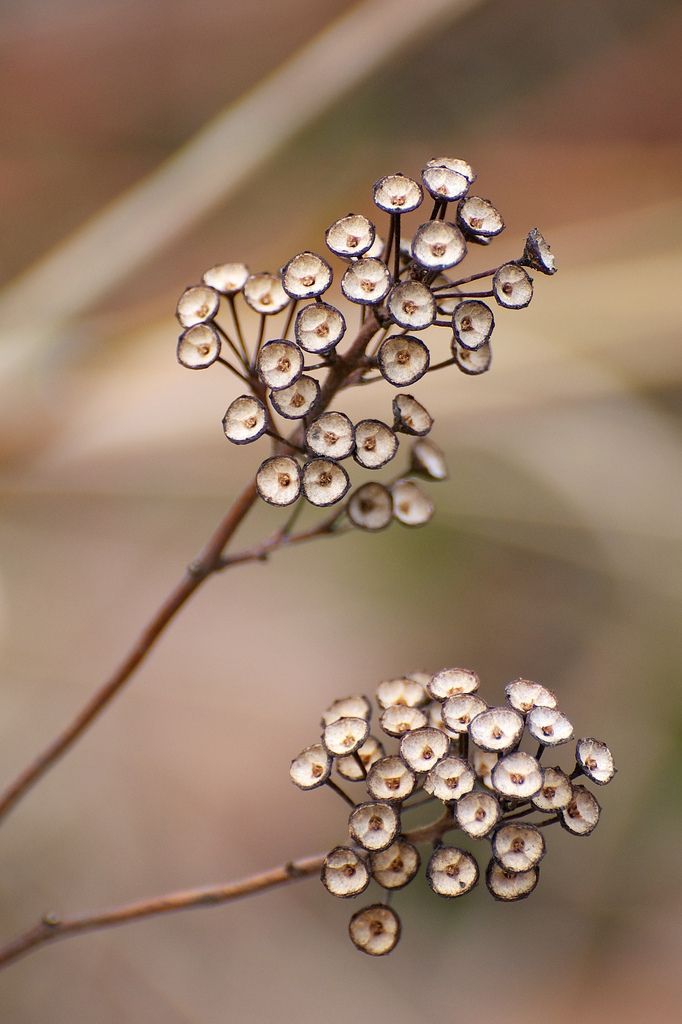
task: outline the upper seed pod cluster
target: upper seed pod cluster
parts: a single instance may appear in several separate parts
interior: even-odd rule
[[[364,695],[336,699],[322,714],[320,741],[302,751],[291,764],[291,780],[304,791],[328,784],[350,804],[347,841],[331,850],[324,861],[320,878],[330,893],[346,899],[363,893],[373,880],[388,894],[414,880],[421,864],[420,843],[432,844],[425,871],[430,889],[449,899],[468,893],[479,881],[479,866],[472,850],[478,840],[488,847],[485,883],[496,900],[508,902],[525,898],[535,889],[546,848],[543,828],[558,821],[571,835],[588,836],[599,822],[600,804],[579,778],[604,786],[616,771],[610,749],[598,739],[580,738],[575,745],[575,763],[565,769],[543,763],[547,753],[573,740],[573,725],[557,707],[556,695],[541,684],[520,678],[506,685],[504,704],[490,706],[478,695],[479,677],[469,669],[447,668],[432,676],[421,672],[382,682],[376,692],[380,730],[389,740],[370,734],[371,703]],[[350,937],[360,951],[383,956],[394,948],[402,932],[399,917],[381,898],[351,916]],[[412,807],[441,804],[442,815],[417,828],[408,824]],[[333,772],[346,783],[364,783],[368,799],[352,799],[331,776]],[[443,841],[445,834],[459,830],[464,846]]]

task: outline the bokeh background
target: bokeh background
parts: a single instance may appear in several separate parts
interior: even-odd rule
[[[287,780],[288,761],[315,736],[320,711],[331,699],[412,669],[463,663],[478,670],[489,701],[515,676],[535,677],[556,689],[579,734],[603,736],[614,749],[621,773],[603,797],[603,823],[588,842],[552,832],[540,886],[530,901],[501,907],[482,889],[450,906],[417,881],[396,899],[405,934],[393,956],[377,963],[355,952],[345,936],[349,910],[312,880],[234,905],[151,921],[50,946],[0,977],[1,1020],[7,1024],[230,1021],[345,1022],[354,1015],[404,1020],[503,1015],[506,1022],[674,1020],[679,1006],[679,699],[676,619],[682,593],[679,452],[682,96],[679,75],[682,11],[673,0],[481,0],[477,2],[296,0],[255,5],[226,0],[5,0],[0,7],[0,94],[3,98],[0,331],[1,410],[0,622],[2,653],[0,771],[7,780],[61,727],[114,665],[254,467],[255,453],[226,446],[219,424],[234,387],[221,369],[190,375],[175,363],[174,303],[179,290],[217,260],[243,259],[256,269],[279,266],[300,248],[321,249],[325,225],[351,208],[370,213],[370,182],[397,168],[416,175],[427,157],[445,152],[469,159],[509,225],[493,251],[500,260],[515,256],[528,228],[538,224],[554,246],[561,273],[538,281],[530,309],[498,317],[494,370],[480,379],[444,372],[418,385],[450,463],[450,480],[431,489],[438,511],[430,528],[320,542],[229,573],[201,590],[109,712],[7,820],[0,836],[0,930],[7,938],[46,910],[77,911],[247,873],[342,841],[346,811],[326,790],[302,796]],[[386,388],[362,392],[347,408],[363,415],[386,415]],[[246,544],[270,531],[280,517],[260,507],[240,536]],[[326,93],[315,111],[300,100]]]

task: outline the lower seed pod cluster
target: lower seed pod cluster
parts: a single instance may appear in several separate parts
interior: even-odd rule
[[[424,861],[426,881],[433,893],[449,900],[469,893],[483,876],[488,890],[497,901],[512,902],[528,897],[538,885],[540,865],[546,853],[545,827],[558,823],[572,835],[587,836],[596,828],[602,809],[586,782],[605,786],[616,774],[612,755],[606,744],[592,737],[579,738],[573,747],[573,727],[557,706],[556,694],[541,684],[520,678],[506,684],[504,703],[489,706],[479,695],[479,678],[471,669],[447,668],[432,675],[421,671],[381,682],[376,691],[381,736],[371,734],[372,704],[366,696],[354,695],[335,700],[323,713],[321,740],[306,749],[291,763],[291,779],[301,790],[329,786],[350,804],[347,840],[327,853],[321,870],[321,882],[331,894],[344,899],[359,897],[374,882],[385,895],[352,914],[348,930],[355,947],[372,956],[386,955],[396,946],[401,934],[401,919],[386,897],[412,882]],[[569,742],[576,758],[564,768],[547,762],[556,747],[566,749]],[[425,824],[416,825],[411,811],[418,806],[439,812]],[[357,799],[342,787],[348,783],[363,783],[367,797]],[[479,868],[477,843],[485,843],[484,868]],[[419,851],[426,843],[428,855]]]

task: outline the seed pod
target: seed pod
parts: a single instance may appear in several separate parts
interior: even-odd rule
[[[178,362],[187,368],[194,369],[200,369],[208,367],[218,358],[221,348],[220,338],[215,328],[210,324],[199,324],[184,331],[179,337],[176,353]]]
[[[529,870],[536,867],[545,854],[545,843],[543,835],[537,827],[531,824],[514,822],[500,825],[493,834],[492,841],[492,848],[493,856],[506,872],[516,873]]]
[[[280,277],[269,273],[257,273],[249,276],[244,286],[243,293],[246,302],[255,312],[268,315],[274,315],[284,309],[290,303],[290,298],[283,289]]]
[[[506,871],[493,858],[488,865],[486,873],[486,883],[489,890],[496,900],[507,902],[523,899],[530,895],[537,885],[539,878],[539,868],[533,868],[527,871],[514,873]]]
[[[550,275],[556,273],[555,257],[552,253],[548,244],[538,229],[534,228],[529,233],[526,240],[523,256],[519,262],[543,274]]]
[[[418,683],[423,686],[426,692],[431,679],[431,674],[422,670],[416,670],[406,674],[406,678]]]
[[[503,307],[513,309],[520,309],[528,306],[533,296],[533,285],[532,280],[526,271],[516,263],[509,263],[500,267],[493,276],[492,287],[496,301]]]
[[[494,326],[494,317],[491,309],[483,302],[476,300],[464,300],[456,306],[452,317],[454,335],[460,346],[469,350],[478,350],[488,341],[491,336]]]
[[[321,871],[321,880],[326,889],[333,895],[342,898],[353,897],[363,892],[367,887],[371,879],[365,858],[349,847],[338,846],[327,854],[324,860]]]
[[[264,384],[274,390],[288,387],[300,377],[303,369],[303,354],[296,344],[282,339],[267,342],[262,348],[258,356],[257,367],[259,375]]]
[[[373,198],[376,205],[381,209],[390,213],[406,213],[415,209],[421,204],[423,197],[423,191],[420,185],[412,179],[400,173],[396,173],[382,178],[373,185]]]
[[[176,308],[176,317],[182,326],[187,328],[204,323],[214,318],[220,305],[220,295],[212,288],[205,285],[195,285],[187,288],[181,295]]]
[[[476,174],[467,162],[459,158],[443,157],[431,158],[427,163],[427,167],[442,167],[447,168],[460,174],[466,178],[471,185],[476,179]]]
[[[571,781],[565,773],[558,767],[544,767],[543,772],[543,786],[532,799],[532,803],[539,811],[548,812],[560,810],[566,807],[572,798],[573,789]]]
[[[512,707],[524,714],[528,714],[533,708],[539,706],[553,708],[557,707],[557,699],[554,693],[542,685],[525,679],[519,678],[505,685],[505,692],[508,701]]]
[[[353,302],[361,304],[373,304],[381,302],[388,293],[391,283],[391,277],[387,266],[380,259],[367,256],[359,259],[350,265],[345,272],[341,281],[341,289],[346,298]]]
[[[373,736],[369,736],[365,742],[354,755],[340,757],[336,761],[335,766],[340,776],[349,781],[360,781],[364,779],[368,770],[376,761],[385,756],[385,751],[382,744]],[[361,761],[364,771],[360,767],[357,758]]]
[[[423,711],[416,707],[412,707],[396,704],[385,709],[380,718],[381,727],[389,736],[398,737],[412,730],[419,729],[427,725],[427,718]]]
[[[477,791],[473,791],[461,797],[455,804],[455,817],[460,828],[468,835],[476,839],[483,838],[489,834],[501,817],[501,808],[497,799],[490,793]]]
[[[354,526],[371,531],[381,530],[390,525],[393,517],[393,501],[390,491],[381,484],[371,482],[354,489],[349,500],[347,510],[348,517]]]
[[[578,740],[576,747],[576,761],[586,776],[599,785],[604,785],[610,782],[616,771],[610,749],[602,742],[593,738],[583,738]]]
[[[375,762],[371,767],[367,776],[367,788],[370,795],[373,799],[383,801],[404,801],[413,791],[416,784],[416,778],[411,769],[398,756],[389,756]]]
[[[352,754],[362,746],[369,734],[369,724],[365,718],[341,718],[325,727],[322,738],[322,742],[329,753],[335,756],[342,756]]]
[[[324,784],[328,780],[332,767],[332,758],[324,747],[318,743],[305,748],[291,763],[290,776],[295,785],[304,790],[314,789]]]
[[[498,754],[491,752],[482,750],[470,744],[468,754],[469,760],[472,765],[474,771],[483,784],[489,788],[493,789],[491,774],[499,758]]]
[[[485,238],[497,235],[504,229],[504,223],[502,217],[489,201],[477,196],[469,196],[459,204],[457,212],[457,222],[461,229],[469,236],[474,235]]]
[[[376,697],[379,706],[383,709],[393,706],[414,707],[422,706],[428,702],[428,696],[423,684],[406,677],[382,681],[377,688]]]
[[[489,342],[486,342],[474,351],[462,347],[454,338],[451,346],[456,366],[464,373],[471,376],[483,374],[489,370],[492,362],[492,350]]]
[[[452,846],[442,845],[434,850],[426,869],[426,876],[429,884],[434,893],[447,898],[452,898],[466,894],[477,884],[479,877],[479,871],[477,863],[473,856],[464,850]]]
[[[292,298],[297,300],[319,296],[329,287],[332,281],[332,270],[328,263],[317,254],[306,251],[296,255],[287,263],[282,272],[282,285],[287,294]]]
[[[475,782],[475,775],[468,762],[461,758],[449,756],[444,758],[430,770],[423,786],[425,792],[430,794],[445,803],[456,801],[473,790]]]
[[[443,717],[448,728],[457,734],[467,733],[472,720],[487,709],[487,704],[480,698],[470,693],[459,693],[447,698],[443,704]]]
[[[303,468],[302,475],[302,485],[305,496],[310,503],[318,507],[325,507],[336,503],[342,499],[350,487],[350,480],[344,468],[332,460],[321,458],[314,458],[307,462]]]
[[[492,784],[496,791],[506,797],[517,800],[528,800],[535,796],[542,788],[543,778],[542,770],[536,759],[521,751],[517,751],[500,758],[491,773]]]
[[[393,512],[394,518],[404,525],[412,527],[422,526],[429,522],[434,513],[434,506],[431,500],[418,486],[414,481],[407,479],[400,479],[391,486],[391,491],[393,499]]]
[[[371,854],[370,859],[372,876],[377,883],[387,890],[393,890],[402,888],[412,880],[418,872],[420,864],[420,856],[416,847],[405,839],[399,838],[384,850]]]
[[[224,263],[212,267],[203,274],[203,282],[223,295],[230,296],[238,294],[243,288],[249,275],[248,267],[243,263]]]
[[[345,458],[350,455],[355,446],[355,430],[351,421],[346,414],[335,411],[328,411],[321,414],[308,428],[306,434],[306,445],[314,454],[327,458],[337,460]]]
[[[235,444],[243,444],[251,442],[261,437],[267,427],[267,419],[265,407],[259,399],[249,395],[242,395],[234,400],[229,406],[222,421],[224,433],[228,440]]]
[[[405,387],[417,381],[427,372],[430,362],[429,350],[421,340],[409,335],[392,335],[384,340],[379,350],[378,357],[379,368],[382,375],[387,381],[397,387]]]
[[[387,298],[387,308],[394,321],[401,327],[417,330],[422,330],[430,326],[436,318],[436,303],[433,293],[425,284],[411,279],[394,285]]]
[[[440,448],[430,439],[423,438],[416,441],[412,444],[410,471],[436,481],[441,481],[448,478],[448,470],[444,454]]]
[[[298,499],[301,492],[301,470],[298,464],[293,458],[286,456],[275,456],[265,460],[261,465],[256,476],[256,484],[259,496],[269,504],[283,507],[291,504]]]
[[[510,751],[520,741],[524,727],[524,718],[520,713],[508,707],[495,707],[481,713],[472,720],[469,731],[471,738],[480,749],[498,752]]]
[[[367,218],[360,214],[350,214],[335,221],[327,230],[325,234],[326,243],[331,252],[340,257],[355,257],[363,255],[370,249],[375,239],[376,231],[374,224]]]
[[[571,799],[567,806],[560,811],[560,824],[568,831],[575,835],[586,836],[592,832],[598,823],[601,811],[601,807],[592,793],[581,785],[574,785]]]
[[[371,801],[357,805],[351,812],[349,818],[349,831],[351,838],[365,849],[373,851],[384,850],[395,840],[400,828],[400,817],[398,809],[388,803],[381,801]]]
[[[364,254],[365,257],[370,258],[381,258],[385,248],[385,241],[380,235],[376,234],[373,242],[369,249]]]
[[[286,419],[300,419],[308,414],[317,400],[320,390],[319,382],[313,377],[303,374],[292,385],[270,392],[270,400],[275,411]]]
[[[438,220],[431,220],[419,226],[414,235],[411,246],[411,253],[414,260],[421,266],[431,271],[450,268],[460,263],[466,255],[466,243],[461,231],[453,224]]]
[[[437,729],[427,726],[408,732],[402,738],[400,744],[400,755],[403,760],[414,772],[427,772],[449,752],[450,740],[445,733]]]
[[[354,460],[363,467],[369,469],[380,469],[395,457],[398,449],[398,440],[394,432],[383,422],[373,419],[365,419],[357,423],[355,430],[355,450],[353,454]]]
[[[351,940],[357,949],[371,956],[381,956],[390,953],[395,947],[400,939],[401,929],[400,919],[395,911],[383,904],[375,904],[356,912],[351,918],[349,924],[349,933]]]
[[[458,738],[456,734],[451,731],[446,725],[442,716],[442,705],[437,702],[432,702],[427,709],[428,723],[431,727],[438,728],[452,738]]]
[[[429,433],[433,424],[433,419],[423,405],[412,396],[407,394],[399,394],[393,399],[392,406],[394,417],[393,429],[400,432],[417,436],[423,436]]]
[[[306,351],[315,354],[325,354],[331,351],[342,339],[346,330],[346,322],[340,311],[335,307],[327,303],[320,301],[304,307],[297,314],[294,326],[294,335],[299,346]]]
[[[470,185],[470,180],[461,172],[445,166],[428,165],[422,171],[422,179],[424,186],[434,199],[439,200],[453,201],[463,198],[466,194]]]
[[[448,668],[440,671],[433,676],[428,687],[431,696],[438,701],[443,701],[450,697],[462,694],[470,694],[479,689],[479,678],[473,670],[458,668]]]
[[[555,709],[540,707],[536,707],[528,714],[526,722],[529,733],[544,746],[555,746],[569,741],[573,736],[573,726],[565,715]]]
[[[368,698],[363,695],[352,695],[350,696],[336,699],[323,713],[321,724],[323,728],[328,725],[342,718],[363,718],[369,721],[371,717],[372,707]]]

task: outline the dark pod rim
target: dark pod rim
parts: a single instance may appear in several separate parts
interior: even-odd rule
[[[340,463],[336,462],[332,459],[321,457],[310,458],[304,465],[301,474],[301,479],[303,492],[306,498],[309,502],[317,507],[328,507],[337,503],[343,499],[347,493],[351,485],[350,479],[346,470]],[[313,467],[321,469],[321,462],[336,469],[345,477],[343,490],[328,501],[312,501],[309,491],[310,485],[307,478],[313,471]]]
[[[393,522],[393,498],[388,488],[378,482],[369,482],[355,489],[350,496],[346,512],[351,523],[357,528],[372,532],[376,532],[387,528]],[[368,525],[367,520],[361,521],[357,511],[363,511],[357,507],[370,494],[380,496],[385,502],[385,515],[379,520],[377,525]]]
[[[395,387],[408,387],[420,380],[428,371],[430,364],[430,351],[422,340],[411,335],[403,334],[388,336],[382,343],[377,356],[380,371],[383,377]],[[386,371],[387,351],[393,342],[407,342],[413,349],[418,348],[423,360],[422,365],[407,379],[400,381],[391,378]]]
[[[349,922],[349,935],[353,944],[357,949],[366,954],[372,956],[379,956],[386,955],[394,949],[400,940],[402,927],[400,918],[394,909],[380,903],[376,903],[365,907],[353,914]],[[380,911],[380,916],[385,916],[392,919],[394,927],[394,932],[391,943],[386,949],[376,952],[359,945],[353,934],[353,928],[361,917],[372,914]]]

